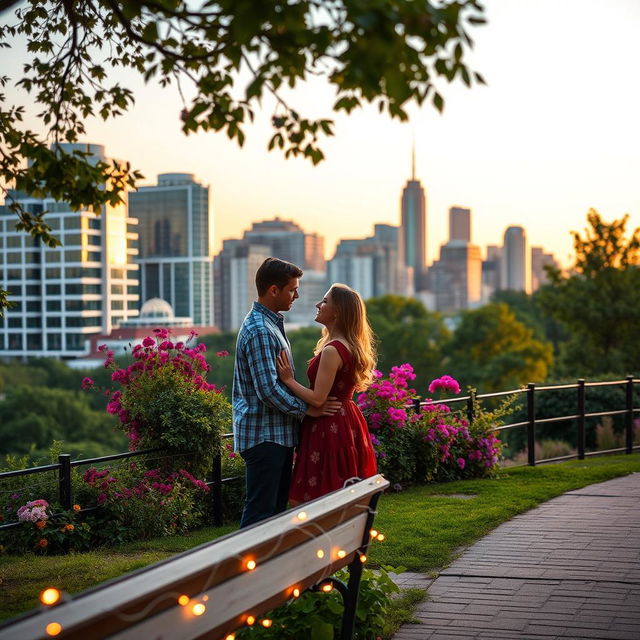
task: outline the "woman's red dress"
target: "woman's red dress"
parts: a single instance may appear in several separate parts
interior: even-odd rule
[[[342,407],[333,416],[305,417],[300,430],[300,440],[295,461],[289,499],[299,502],[306,502],[343,487],[346,481],[353,478],[363,479],[376,474],[377,470],[375,455],[366,422],[360,410],[352,399],[355,388],[355,377],[351,352],[339,341],[335,340],[329,343],[337,349],[342,359],[343,365],[338,371],[329,394],[342,401]],[[320,359],[319,353],[310,361],[307,373],[312,389],[315,383]]]

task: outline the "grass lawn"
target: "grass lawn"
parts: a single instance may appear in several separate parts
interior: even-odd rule
[[[374,526],[386,536],[386,541],[373,543],[368,555],[372,566],[389,565],[415,571],[434,572],[449,565],[463,549],[503,522],[541,503],[568,491],[640,470],[640,454],[594,457],[585,460],[540,466],[505,469],[496,479],[463,481],[415,487],[400,493],[382,496]],[[193,547],[234,530],[236,525],[220,528],[207,527],[186,536],[160,538],[87,553],[58,556],[0,556],[0,620],[10,617],[37,606],[39,591],[48,586],[56,586],[69,593],[76,593],[101,582]],[[455,494],[474,495],[471,499],[455,498]]]

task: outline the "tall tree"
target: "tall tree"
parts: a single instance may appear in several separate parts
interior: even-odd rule
[[[302,155],[317,163],[323,158],[318,137],[333,134],[333,121],[325,118],[314,120],[303,117],[285,100],[280,88],[297,86],[310,75],[323,76],[336,90],[335,111],[349,112],[365,103],[374,103],[393,118],[407,119],[406,105],[430,100],[439,111],[445,104],[435,82],[460,79],[467,87],[484,80],[468,68],[464,57],[473,43],[467,31],[470,25],[484,24],[483,9],[477,0],[146,0],[0,0],[4,21],[0,25],[0,48],[9,48],[15,39],[26,39],[29,58],[17,83],[41,109],[39,117],[47,136],[23,128],[24,105],[1,105],[0,110],[0,182],[36,196],[45,194],[77,208],[119,203],[124,189],[141,176],[127,164],[92,163],[84,153],[68,154],[50,142],[75,142],[84,132],[87,119],[96,115],[105,119],[123,114],[134,102],[133,92],[118,81],[122,67],[136,71],[147,81],[156,80],[162,85],[175,84],[183,97],[183,110],[177,115],[185,133],[207,130],[222,131],[242,145],[245,123],[253,118],[255,108],[267,92],[275,95],[274,130],[268,148],[280,147],[286,155]],[[8,195],[8,206],[19,216],[18,227],[55,246],[56,242],[42,214],[29,213]],[[6,86],[12,79],[2,75],[0,86]]]
[[[553,271],[551,282],[540,290],[540,302],[546,311],[567,328],[570,336],[561,353],[562,372],[573,377],[606,373],[624,374],[637,371],[640,360],[640,320],[638,312],[640,306],[640,227],[627,236],[628,215],[609,223],[605,222],[593,208],[587,215],[588,226],[583,233],[573,232],[576,257],[572,275],[564,276],[558,271]]]
[[[553,360],[552,345],[535,338],[533,330],[517,320],[515,315],[506,304],[489,304],[476,310],[462,312],[460,323],[446,348],[448,372],[458,379],[463,386],[472,386],[483,392],[497,391],[517,387],[528,382],[540,382],[545,379]]]

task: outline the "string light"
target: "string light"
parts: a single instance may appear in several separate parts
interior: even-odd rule
[[[232,634],[228,634],[225,638],[225,640],[235,640],[236,637],[234,633],[230,633]]]
[[[303,519],[304,521],[307,517],[307,513],[304,511],[302,511],[297,514],[297,518],[302,521]]]
[[[61,633],[62,629],[62,627],[60,623],[56,622],[50,622],[46,627],[46,633],[50,636],[56,636]]]
[[[178,604],[181,606],[185,606],[189,603],[190,599],[187,595],[184,594],[178,597]]]
[[[367,559],[366,555],[362,554],[360,556],[360,560],[363,564],[365,563]]]
[[[42,604],[49,606],[56,604],[61,598],[61,592],[56,588],[47,588],[41,592],[40,596],[40,600]]]
[[[265,619],[261,620],[262,627],[268,628],[272,626],[273,622],[271,619]]]
[[[378,536],[378,531],[374,529],[371,529],[370,531],[370,535],[373,539],[374,538]]]
[[[342,559],[343,558],[346,556],[346,552],[343,550],[341,549],[337,551],[337,556]]]
[[[250,571],[254,570],[256,567],[256,562],[252,559],[247,561],[245,567]]]
[[[317,557],[320,559],[322,559],[324,556],[325,555],[323,550],[321,549],[319,549],[316,553]]]
[[[300,595],[300,591],[297,587],[293,589],[292,594],[294,598],[298,598]]]
[[[202,599],[204,602],[208,601],[209,597],[208,595],[204,595]]]
[[[384,541],[385,537],[384,535],[380,533],[380,534],[377,535],[377,540],[381,542]]]
[[[332,591],[333,587],[333,585],[329,583],[322,586],[322,591],[323,591],[327,593]]]
[[[192,613],[197,616],[203,615],[206,609],[205,605],[201,603],[196,603],[192,608]]]
[[[252,626],[255,622],[255,617],[251,615],[248,615],[246,619],[246,623],[248,626]]]

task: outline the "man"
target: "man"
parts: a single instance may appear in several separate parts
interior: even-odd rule
[[[256,273],[257,300],[243,322],[237,338],[232,399],[234,439],[235,449],[245,460],[246,499],[240,524],[241,528],[268,518],[286,509],[290,484],[293,453],[297,440],[299,424],[305,413],[314,415],[333,414],[341,404],[330,399],[321,410],[309,406],[291,393],[278,379],[276,368],[276,357],[284,349],[292,363],[290,345],[285,333],[282,311],[288,311],[298,296],[299,279],[304,272],[294,264],[272,257],[266,259]]]

